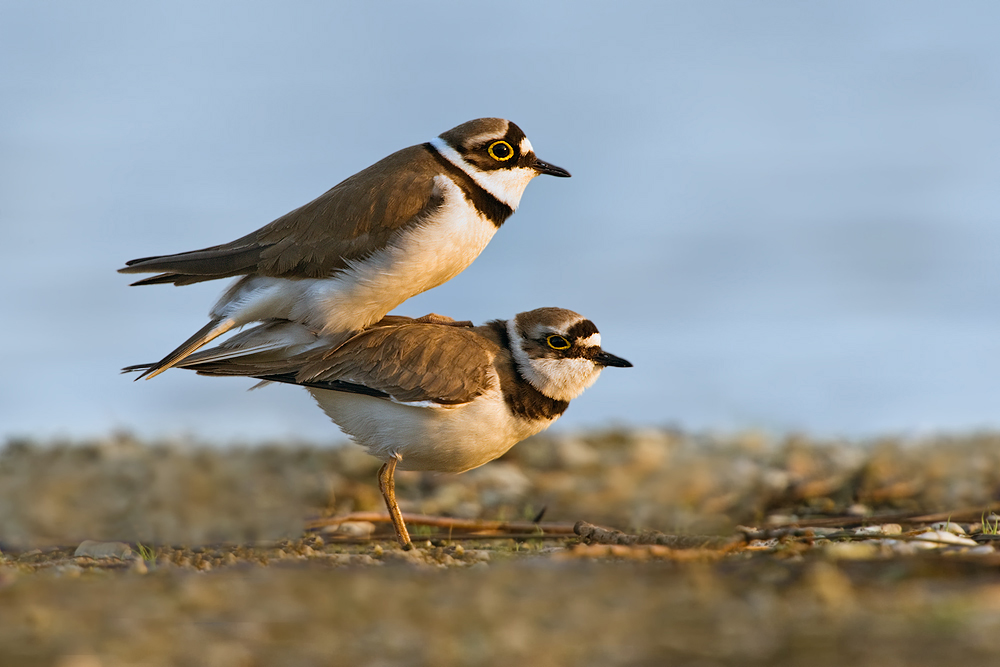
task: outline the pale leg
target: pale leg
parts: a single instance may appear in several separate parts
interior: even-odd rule
[[[394,452],[390,459],[380,468],[378,476],[380,489],[384,498],[399,542],[404,550],[412,549],[412,545],[397,502],[395,497],[394,478],[395,467],[402,457]]]

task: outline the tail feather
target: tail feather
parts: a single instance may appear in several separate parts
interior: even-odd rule
[[[144,285],[170,283],[181,285],[251,273],[257,268],[263,251],[268,247],[249,242],[245,238],[231,244],[169,255],[145,257],[127,261],[125,267],[119,269],[119,273],[155,273],[160,274],[133,283],[133,285]]]
[[[190,369],[204,375],[233,376],[253,376],[284,372],[294,361],[295,357],[317,347],[331,344],[334,339],[322,337],[304,325],[286,320],[272,320],[246,330],[211,348],[191,352],[173,361],[170,366]],[[158,364],[140,364],[127,367],[122,372],[146,371],[153,374],[159,365],[169,361],[169,357]],[[170,355],[180,355],[188,344],[198,342],[202,333],[212,333],[210,324]]]
[[[215,279],[223,276],[197,276],[172,273],[163,273],[131,283],[130,286],[140,286],[158,284],[173,284],[177,286],[181,286]]]
[[[155,364],[127,367],[123,372],[145,368],[144,372],[135,379],[150,379],[176,365],[192,353],[211,341],[235,327],[237,322],[231,318],[226,320],[216,319],[211,321],[164,358]]]

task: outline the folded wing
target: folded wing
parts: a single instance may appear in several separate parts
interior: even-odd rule
[[[154,276],[137,281],[135,285],[170,283],[179,285],[249,274],[277,277],[288,276],[322,278],[346,268],[350,262],[386,245],[400,228],[432,215],[442,204],[443,198],[434,181],[437,170],[431,156],[423,146],[413,146],[393,154],[342,182],[311,202],[277,219],[260,229],[232,242],[189,252],[130,260],[121,273],[159,273]]]

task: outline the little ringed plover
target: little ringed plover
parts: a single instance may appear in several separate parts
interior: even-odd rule
[[[566,411],[570,401],[593,383],[605,367],[631,367],[631,362],[602,350],[600,332],[588,318],[562,308],[542,308],[518,314],[512,320],[495,320],[478,327],[436,316],[414,319],[390,316],[339,344],[309,348],[309,332],[296,322],[265,324],[245,332],[243,352],[232,348],[217,354],[209,350],[176,364],[206,375],[237,375],[305,386],[323,410],[342,430],[384,463],[379,472],[380,486],[401,546],[412,546],[394,492],[394,469],[464,472],[496,459],[520,441],[547,428]],[[275,327],[300,330],[283,334],[286,341],[299,340],[306,352],[286,358],[274,353],[255,353],[254,336],[272,337]],[[126,370],[148,370],[148,364]]]
[[[371,325],[408,298],[446,282],[470,265],[517,206],[528,183],[539,173],[568,178],[568,171],[538,159],[530,142],[518,126],[504,119],[484,118],[463,123],[427,143],[405,148],[348,178],[313,201],[232,242],[189,252],[130,260],[120,273],[157,273],[133,285],[167,284],[184,285],[221,278],[238,277],[210,311],[210,322],[161,360],[150,366],[140,377],[154,377],[222,334],[248,323],[276,319],[293,321],[334,339]]]

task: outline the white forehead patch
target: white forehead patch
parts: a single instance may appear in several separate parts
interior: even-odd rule
[[[601,338],[600,333],[596,332],[585,338],[579,340],[579,344],[584,347],[600,347],[601,343]]]
[[[534,151],[531,143],[526,136],[521,140],[520,147],[520,154],[524,155]]]

